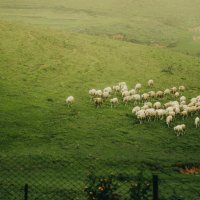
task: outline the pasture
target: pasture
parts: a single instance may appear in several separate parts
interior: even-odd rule
[[[169,187],[161,188],[163,197],[168,198],[172,193],[172,188],[176,190],[177,194],[187,200],[193,199],[198,200],[200,195],[194,188],[200,188],[199,176],[176,173],[174,166],[178,163],[200,163],[199,157],[200,151],[200,129],[195,128],[194,121],[195,115],[184,120],[178,116],[169,128],[163,120],[140,123],[131,113],[134,104],[124,105],[120,96],[120,104],[112,110],[108,99],[98,110],[90,100],[88,93],[89,89],[95,88],[102,89],[108,86],[112,86],[122,81],[126,82],[131,89],[138,81],[143,85],[141,93],[148,92],[147,81],[152,78],[155,83],[153,89],[157,91],[176,86],[184,85],[187,90],[183,93],[188,99],[200,95],[200,59],[197,55],[200,53],[198,36],[192,40],[192,34],[198,35],[198,21],[200,17],[198,0],[192,4],[178,0],[172,6],[170,1],[163,1],[164,7],[157,1],[127,1],[122,10],[121,1],[82,1],[51,1],[48,5],[46,0],[30,2],[21,0],[17,2],[0,0],[0,9],[0,115],[1,136],[0,140],[1,158],[14,158],[19,157],[20,161],[26,163],[27,156],[34,157],[48,172],[49,161],[59,158],[77,160],[80,164],[80,170],[90,162],[94,162],[103,168],[105,164],[110,162],[113,168],[120,169],[123,163],[132,163],[126,168],[137,170],[144,169],[149,173],[153,172],[169,175],[171,180],[167,183]],[[177,138],[172,128],[179,123],[185,123],[187,127],[186,134]],[[70,95],[75,96],[75,102],[71,108],[67,107],[65,100]],[[181,11],[177,16],[177,5],[181,5]],[[179,184],[182,179],[187,179],[187,183]],[[162,103],[167,101],[162,99]]]

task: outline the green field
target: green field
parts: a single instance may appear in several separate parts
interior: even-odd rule
[[[114,85],[122,81],[126,81],[131,89],[138,81],[143,84],[142,92],[149,91],[147,84],[148,79],[154,79],[155,85],[154,90],[161,90],[174,86],[185,85],[187,89],[184,94],[188,99],[200,95],[200,38],[200,31],[194,27],[200,27],[200,5],[198,1],[186,2],[182,0],[171,1],[129,1],[96,1],[46,1],[4,1],[0,0],[0,103],[0,130],[1,134],[0,145],[2,162],[5,157],[13,159],[19,158],[22,163],[27,163],[27,157],[32,157],[42,165],[47,171],[53,169],[55,174],[57,169],[48,164],[52,160],[63,158],[63,160],[71,159],[80,164],[80,171],[92,161],[99,167],[106,168],[106,163],[111,163],[112,168],[118,170],[126,163],[127,167],[124,171],[132,169],[138,171],[144,167],[148,173],[153,172],[170,175],[170,179],[162,189],[162,196],[168,198],[173,192],[172,188],[177,191],[177,194],[187,200],[200,200],[200,180],[198,176],[178,174],[172,167],[178,163],[200,163],[200,129],[196,129],[194,125],[194,116],[184,120],[177,118],[169,129],[163,121],[146,122],[142,125],[132,116],[131,112],[133,105],[124,106],[121,99],[118,108],[111,109],[108,101],[104,103],[101,109],[96,109],[93,103],[89,100],[88,90],[92,88],[103,88]],[[185,123],[187,127],[186,135],[176,138],[172,127],[179,123]],[[76,103],[69,109],[64,101],[68,95],[73,95]],[[172,65],[171,74],[166,70]],[[187,180],[184,184],[178,181]],[[8,168],[12,169],[12,165],[8,164]],[[193,40],[194,35],[197,39]]]

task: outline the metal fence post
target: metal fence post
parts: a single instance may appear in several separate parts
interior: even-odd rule
[[[24,200],[28,200],[28,184],[25,184],[24,189]]]
[[[158,200],[158,175],[153,175],[153,200]]]

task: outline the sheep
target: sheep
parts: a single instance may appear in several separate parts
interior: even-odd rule
[[[180,92],[184,92],[185,90],[185,86],[179,86],[179,90]]]
[[[138,103],[141,99],[141,96],[138,94],[134,94],[136,95],[132,95],[132,100],[134,101],[134,105],[137,101]]]
[[[157,99],[158,98],[162,98],[164,94],[164,92],[162,91],[157,91],[156,94]]]
[[[184,117],[187,117],[188,115],[188,114],[187,110],[184,110],[180,113],[184,120]]]
[[[117,105],[119,103],[118,98],[112,98],[111,100],[110,98],[111,108],[113,107],[113,105]]]
[[[109,96],[109,92],[105,92],[105,90],[102,94],[102,98],[107,99]]]
[[[149,108],[152,108],[153,104],[150,102],[145,102],[144,105],[148,105]]]
[[[131,89],[129,92],[130,95],[133,95],[137,93],[138,92],[134,89]]]
[[[136,114],[138,120],[139,118],[140,124],[142,124],[142,121],[146,118],[145,111],[144,110],[139,110]]]
[[[123,93],[122,91],[122,97],[125,97],[130,95],[128,91],[124,91]]]
[[[95,98],[93,99],[97,109],[99,107],[102,105],[103,101],[101,97],[97,97],[99,98]]]
[[[160,109],[161,107],[161,103],[159,102],[155,102],[153,106],[155,109]]]
[[[166,114],[166,110],[162,109],[160,109],[156,110],[156,112],[157,118],[162,120],[163,118]]]
[[[172,122],[173,118],[170,114],[168,117],[167,115],[166,122],[166,123],[168,127],[170,126],[170,122]]]
[[[180,96],[179,92],[177,92],[173,95],[177,98]]]
[[[181,96],[180,98],[180,102],[185,101],[186,101],[186,97],[185,96]]]
[[[177,92],[177,88],[176,87],[172,87],[170,90],[172,94],[175,94]]]
[[[123,103],[124,101],[125,105],[127,105],[127,103],[131,101],[132,100],[132,96],[126,96],[123,98]]]
[[[153,108],[148,108],[150,109],[146,109],[145,112],[146,117],[148,117],[148,121],[150,121],[151,117],[154,117],[155,120],[156,116],[156,110]]]
[[[156,95],[155,91],[151,91],[149,92],[148,93],[151,98],[154,98]]]
[[[120,86],[116,85],[117,86],[113,86],[113,91],[114,89],[115,93],[120,91]]]
[[[134,114],[140,110],[141,108],[138,106],[134,107],[132,110],[132,114]]]
[[[200,118],[198,117],[196,117],[195,120],[195,124],[196,128],[199,127],[200,123]]]
[[[170,95],[170,89],[165,89],[164,92],[164,96],[166,96]]]
[[[151,87],[153,86],[154,82],[153,80],[149,80],[148,82],[148,86]]]
[[[72,96],[70,96],[66,98],[66,102],[68,106],[68,107],[72,107],[71,106],[74,102],[74,97]]]
[[[102,90],[96,90],[95,96],[97,97],[101,97],[103,93]]]
[[[137,90],[137,91],[141,89],[142,85],[139,83],[138,82],[135,86],[135,90]]]
[[[147,93],[145,93],[141,95],[141,96],[144,101],[147,101],[148,97],[149,99],[149,94]]]
[[[94,96],[96,93],[96,89],[91,89],[90,91],[89,89],[89,94],[90,96]]]
[[[93,100],[91,99],[95,96],[96,92],[96,89],[93,89],[89,90],[90,101],[91,100]]]
[[[185,132],[186,126],[185,124],[180,124],[182,125],[178,125],[174,127],[174,130],[178,137],[179,136],[181,132],[183,134]]]
[[[103,89],[103,92],[108,92],[109,94],[112,93],[112,88],[111,87],[107,87]]]

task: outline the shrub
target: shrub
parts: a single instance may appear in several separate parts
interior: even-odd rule
[[[152,190],[151,187],[150,181],[146,178],[144,176],[143,172],[140,172],[135,178],[134,182],[131,185],[131,187],[129,191],[130,193],[130,199],[133,200],[148,200],[152,198],[151,193]]]
[[[119,200],[119,196],[120,196],[116,191],[118,187],[116,186],[118,186],[114,181],[112,176],[106,177],[98,177],[93,174],[89,174],[88,178],[87,179],[88,184],[85,189],[84,191],[87,193],[88,200]]]

